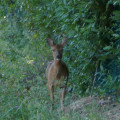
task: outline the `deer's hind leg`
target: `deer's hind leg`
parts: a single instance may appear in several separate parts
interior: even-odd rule
[[[61,110],[63,110],[64,106],[64,101],[65,95],[66,93],[65,88],[61,88],[60,98]]]
[[[48,87],[50,94],[50,96],[52,104],[52,108],[53,110],[54,102],[54,86],[53,85],[49,85]]]
[[[63,111],[64,105],[64,99],[67,92],[67,86],[68,78],[67,76],[67,80],[64,86],[64,87],[61,88],[60,99],[61,107],[62,112]]]

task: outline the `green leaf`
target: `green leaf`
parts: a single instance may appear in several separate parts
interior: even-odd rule
[[[66,0],[63,0],[64,5],[66,5]]]
[[[107,46],[103,48],[103,50],[107,50],[107,51],[112,49],[112,47],[111,46]]]
[[[118,34],[113,34],[112,37],[113,35],[116,39],[120,37],[120,35]]]

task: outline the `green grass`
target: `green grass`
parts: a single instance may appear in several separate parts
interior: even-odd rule
[[[85,107],[84,110],[86,114],[81,114],[79,110],[74,112],[71,112],[73,111],[67,113],[61,112],[59,111],[58,102],[55,104],[57,104],[55,109],[52,112],[51,107],[51,105],[49,96],[46,87],[47,89],[46,85],[41,87],[33,87],[29,90],[31,91],[26,91],[24,88],[18,89],[16,87],[10,86],[6,86],[6,84],[3,84],[0,88],[0,120],[105,120],[95,111],[97,111],[95,105],[93,110],[93,106],[91,107]]]

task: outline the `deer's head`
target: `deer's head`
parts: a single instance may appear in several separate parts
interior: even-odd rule
[[[54,60],[58,60],[58,61],[62,59],[63,49],[63,48],[67,43],[68,38],[66,38],[68,37],[64,38],[60,44],[55,44],[53,40],[51,39],[47,39],[48,46],[49,45],[50,45],[52,49],[53,53]]]

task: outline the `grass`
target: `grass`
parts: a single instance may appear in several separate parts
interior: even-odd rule
[[[31,91],[25,91],[27,90],[23,88],[19,89],[15,89],[17,88],[12,86],[11,87],[6,86],[6,84],[2,84],[4,85],[0,86],[0,120],[105,120],[101,118],[101,114],[100,116],[96,111],[97,108],[94,105],[94,109],[93,111],[93,106],[91,107],[86,107],[84,108],[85,114],[80,113],[80,111],[71,111],[67,113],[64,113],[59,111],[59,107],[57,105],[57,108],[52,111],[51,108],[50,100],[48,94],[46,87],[46,86],[39,88],[41,87],[33,87],[29,90]],[[91,110],[92,108],[92,112]]]
[[[107,117],[105,117],[104,112],[104,111],[108,111],[110,109],[105,109],[105,107],[101,107],[101,111],[100,109],[98,105],[99,104],[95,104],[97,100],[95,101],[94,99],[91,103],[91,99],[90,101],[88,96],[88,98],[77,98],[78,102],[77,103],[76,100],[72,100],[71,95],[69,95],[67,94],[65,106],[65,110],[64,112],[60,112],[60,107],[59,102],[57,97],[56,95],[55,108],[54,110],[51,110],[51,103],[47,88],[46,84],[42,84],[41,85],[42,81],[37,81],[37,84],[33,84],[34,80],[28,83],[32,86],[28,92],[23,83],[24,82],[18,82],[19,80],[12,79],[8,79],[4,81],[2,78],[0,81],[1,84],[0,89],[0,120],[107,120]],[[72,103],[75,103],[75,101],[78,107],[79,108],[75,108],[75,105]],[[75,110],[73,109],[74,107],[75,109]],[[72,106],[71,108],[69,107]]]

